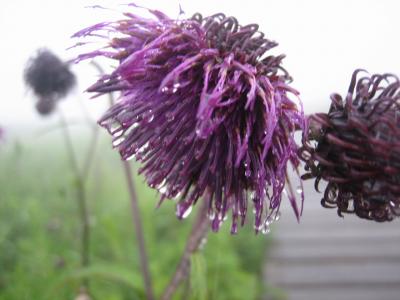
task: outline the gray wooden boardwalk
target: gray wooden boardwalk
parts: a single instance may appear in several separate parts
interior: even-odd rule
[[[305,186],[306,200],[303,216],[299,225],[296,221],[293,214],[288,206],[284,204],[282,217],[275,225],[272,231],[274,242],[269,254],[264,274],[265,280],[269,286],[274,286],[282,289],[287,296],[282,299],[300,300],[400,300],[400,220],[396,220],[390,223],[381,224],[359,219],[352,215],[346,215],[344,219],[338,217],[335,210],[325,209],[320,206],[321,195],[313,191],[311,182]],[[278,298],[268,295],[264,300],[273,300]]]

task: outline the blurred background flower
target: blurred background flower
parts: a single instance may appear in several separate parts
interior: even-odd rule
[[[48,115],[55,109],[56,103],[63,98],[72,90],[76,83],[76,76],[70,71],[68,63],[64,62],[49,50],[44,48],[38,50],[36,54],[28,60],[24,74],[24,79],[27,85],[31,88],[37,99],[36,105],[35,106],[38,113],[42,115]]]

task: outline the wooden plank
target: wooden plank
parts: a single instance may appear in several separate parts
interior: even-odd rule
[[[320,206],[321,195],[316,194],[310,184],[306,184],[306,201],[303,216],[300,225],[296,222],[290,207],[286,200],[282,206],[282,219],[273,226],[272,233],[275,241],[270,251],[265,272],[265,280],[270,285],[282,288],[288,293],[288,299],[293,300],[351,300],[396,300],[400,299],[400,219],[386,223],[377,223],[360,219],[353,215],[346,215],[344,219],[338,217],[335,210],[328,210]]]
[[[347,262],[359,262],[368,261],[393,262],[400,261],[400,242],[392,239],[388,239],[379,243],[375,243],[370,240],[365,240],[360,243],[359,241],[355,240],[349,243],[338,243],[331,239],[329,243],[311,243],[307,242],[295,244],[275,244],[276,251],[272,251],[269,260],[275,263],[299,263],[303,264],[308,263],[324,263]]]
[[[350,286],[359,285],[363,286],[374,285],[400,285],[400,263],[378,263],[370,262],[359,264],[338,263],[333,265],[299,265],[295,264],[291,265],[282,265],[271,262],[270,263],[266,273],[266,280],[271,284],[275,284],[280,287],[293,287],[306,286],[310,288],[324,286]]]
[[[306,240],[309,242],[316,242],[319,240],[333,240],[337,239],[338,241],[342,240],[361,239],[372,239],[376,237],[387,239],[400,240],[400,227],[396,227],[394,226],[389,229],[385,230],[383,228],[375,227],[363,229],[355,226],[353,227],[348,227],[344,230],[340,230],[340,228],[333,228],[325,230],[321,228],[315,227],[304,230],[300,227],[296,228],[280,228],[279,231],[275,229],[276,225],[272,230],[272,233],[277,241],[283,242],[292,240],[297,242],[302,240]]]
[[[339,290],[335,288],[327,288],[310,290],[308,289],[288,289],[286,292],[289,300],[375,300],[379,299],[384,300],[399,300],[400,296],[400,287],[375,286],[371,287],[366,286],[361,289],[357,287],[343,287]]]

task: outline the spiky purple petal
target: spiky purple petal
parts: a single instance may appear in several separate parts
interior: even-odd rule
[[[292,99],[298,99],[298,92],[289,86],[290,76],[280,65],[283,56],[264,56],[265,52],[278,45],[264,37],[255,24],[240,26],[235,18],[219,14],[206,18],[197,13],[192,19],[174,20],[157,11],[149,10],[155,18],[143,18],[131,13],[125,13],[125,19],[115,22],[104,22],[78,32],[75,37],[106,36],[110,33],[117,37],[109,41],[108,47],[80,55],[76,61],[101,56],[115,59],[120,63],[112,73],[106,75],[87,90],[98,95],[115,91],[121,91],[120,100],[98,121],[113,135],[113,144],[119,151],[124,160],[135,158],[142,163],[140,170],[150,186],[159,190],[162,195],[160,199],[177,199],[177,217],[184,218],[200,198],[208,203],[212,229],[217,231],[230,209],[232,216],[231,232],[236,233],[239,224],[243,226],[250,201],[254,209],[256,231],[267,231],[271,222],[278,213],[285,185],[288,179],[287,166],[289,161],[296,170],[298,165],[297,146],[294,140],[294,130],[304,128],[304,119],[301,107]],[[286,192],[298,219],[301,213],[291,186]]]

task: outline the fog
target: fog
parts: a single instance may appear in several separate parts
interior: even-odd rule
[[[293,0],[267,1],[209,1],[172,0],[174,1],[136,1],[135,3],[164,11],[172,17],[179,16],[179,3],[188,16],[198,11],[205,15],[220,12],[237,17],[241,24],[257,23],[268,38],[279,42],[279,46],[273,50],[275,54],[286,53],[284,65],[294,79],[293,86],[300,91],[306,113],[324,110],[329,106],[329,95],[333,92],[345,93],[352,71],[356,68],[364,68],[371,72],[400,72],[400,45],[398,35],[400,20],[398,14],[400,6],[398,1],[320,1],[316,0],[300,1]],[[47,47],[64,59],[71,59],[77,54],[77,50],[65,50],[76,42],[69,37],[75,32],[96,22],[120,17],[120,12],[130,8],[122,5],[116,6],[117,1],[91,1],[64,0],[38,1],[16,0],[2,3],[0,10],[0,20],[1,40],[0,53],[1,65],[0,72],[2,96],[0,98],[0,125],[11,130],[20,125],[32,127],[43,125],[47,121],[39,120],[33,108],[34,104],[32,96],[23,85],[23,68],[28,58],[37,48]],[[104,109],[102,100],[89,100],[89,96],[82,91],[95,79],[96,72],[85,62],[72,68],[78,75],[79,84],[72,96],[62,102],[63,108],[71,117],[80,117],[79,107],[72,103],[79,98],[87,107],[88,111],[96,118]],[[114,7],[114,11],[88,8],[89,4],[101,4],[108,7]]]

